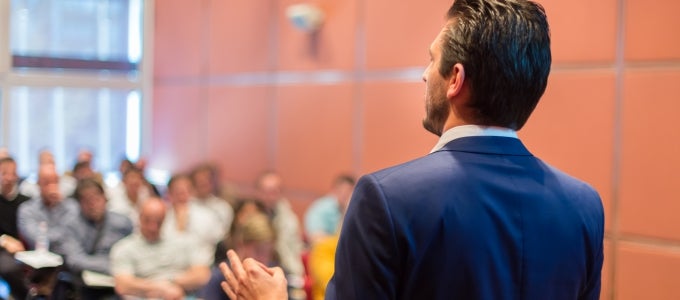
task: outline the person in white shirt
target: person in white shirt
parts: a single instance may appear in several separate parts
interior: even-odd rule
[[[213,257],[214,248],[221,239],[225,236],[226,228],[223,228],[214,213],[207,209],[198,205],[192,200],[193,190],[192,182],[188,175],[180,174],[172,177],[168,183],[167,197],[169,204],[165,222],[163,226],[163,233],[166,237],[171,238],[186,235],[194,236],[198,242],[211,249],[210,258]]]
[[[194,194],[193,203],[212,212],[219,221],[222,232],[224,234],[228,233],[234,218],[234,210],[227,200],[221,198],[217,187],[217,173],[213,165],[203,164],[195,168],[190,174],[194,187]]]
[[[138,214],[139,208],[146,199],[151,196],[151,192],[143,176],[142,171],[134,167],[130,167],[124,171],[122,180],[119,184],[106,190],[108,200],[108,209],[112,211],[126,216],[131,219],[136,228],[137,226]]]
[[[276,249],[280,257],[281,265],[286,271],[286,272],[295,276],[304,276],[304,268],[302,262],[302,253],[303,247],[302,236],[300,228],[300,223],[297,216],[293,211],[289,202],[282,194],[283,180],[277,173],[270,171],[266,171],[259,176],[256,183],[259,199],[263,202],[268,213],[272,219],[273,226],[277,234]]]

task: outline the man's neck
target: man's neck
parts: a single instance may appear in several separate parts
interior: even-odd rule
[[[431,153],[437,151],[449,142],[458,138],[474,136],[489,136],[508,137],[517,138],[517,132],[509,128],[490,126],[468,125],[464,125],[462,126],[457,126],[444,131],[438,142],[431,151]]]

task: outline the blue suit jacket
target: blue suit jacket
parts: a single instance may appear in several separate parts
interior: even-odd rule
[[[599,299],[603,247],[604,215],[600,198],[596,191],[588,185],[546,164],[530,154],[518,139],[502,137],[466,137],[451,141],[443,149],[418,159],[362,177],[357,184],[342,229],[336,255],[335,274],[327,288],[326,299]]]

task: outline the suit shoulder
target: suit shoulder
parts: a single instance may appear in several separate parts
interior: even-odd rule
[[[539,163],[544,167],[546,171],[553,175],[560,183],[564,185],[565,189],[574,191],[578,191],[595,195],[599,198],[599,195],[595,188],[587,182],[583,180],[565,172],[539,159],[538,158]]]
[[[399,164],[374,172],[369,174],[380,181],[394,177],[400,177],[404,176],[409,177],[416,174],[423,175],[424,172],[432,174],[432,172],[436,172],[439,170],[446,169],[449,162],[445,163],[442,153],[436,152],[425,156],[421,157]]]
[[[567,173],[540,160],[538,160],[541,165],[544,169],[544,183],[555,188],[550,190],[554,195],[564,199],[569,199],[569,203],[579,211],[587,213],[593,217],[600,219],[604,218],[604,207],[600,196],[598,192],[595,188],[585,181]]]

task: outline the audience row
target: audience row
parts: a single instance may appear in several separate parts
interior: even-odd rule
[[[323,289],[333,271],[334,243],[339,233],[344,210],[348,204],[355,179],[346,175],[338,176],[328,194],[312,203],[304,217],[304,233],[289,202],[283,195],[281,176],[271,171],[260,174],[255,183],[256,195],[236,200],[223,199],[220,195],[216,169],[208,164],[199,165],[188,174],[175,174],[168,182],[163,195],[144,177],[143,162],[133,163],[124,159],[120,164],[121,181],[113,186],[105,184],[101,175],[91,168],[92,154],[86,151],[80,153],[72,171],[60,176],[56,170],[53,158],[49,152],[42,151],[39,158],[40,165],[36,182],[18,180],[16,161],[6,155],[0,159],[0,279],[9,283],[14,299],[26,299],[42,294],[74,295],[81,299],[118,299],[122,296],[134,296],[142,298],[183,299],[188,296],[203,299],[228,299],[220,286],[222,279],[217,264],[225,260],[226,249],[234,249],[243,257],[252,257],[282,267],[289,276],[290,296],[294,299],[312,298],[302,290],[305,283],[314,283],[315,294],[323,296]],[[15,254],[26,250],[45,251],[61,255],[65,265],[54,269],[50,276],[31,270],[13,258]],[[109,283],[104,284],[97,278],[109,278]],[[309,264],[305,258],[309,250]]]

